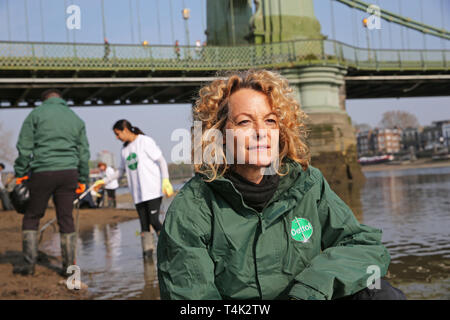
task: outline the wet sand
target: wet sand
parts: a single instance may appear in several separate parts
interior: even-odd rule
[[[21,299],[25,300],[50,299],[76,300],[81,299],[90,299],[88,290],[84,289],[78,290],[68,290],[65,284],[65,279],[58,274],[58,269],[61,265],[61,258],[49,256],[40,251],[39,261],[36,267],[34,276],[25,276],[13,274],[13,267],[22,262],[22,246],[21,231],[22,215],[12,211],[0,211],[0,299]],[[95,225],[101,225],[125,221],[138,218],[135,210],[106,209],[80,209],[79,214],[79,231],[90,229]],[[50,207],[46,210],[45,217],[41,219],[40,227],[55,217],[55,210]],[[52,233],[58,232],[57,226],[53,224],[46,229],[43,235],[42,244],[51,237]],[[118,196],[118,203],[131,201],[130,194]],[[73,214],[75,219],[78,212],[74,209]]]
[[[412,162],[410,161],[406,161],[399,163],[384,163],[371,165],[367,165],[361,166],[363,172],[379,171],[400,170],[413,169],[428,168],[432,168],[445,167],[450,166],[450,161],[446,160],[439,161],[435,161],[428,159],[420,159]]]

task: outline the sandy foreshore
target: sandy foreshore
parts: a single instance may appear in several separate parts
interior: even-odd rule
[[[386,163],[370,165],[365,165],[361,167],[363,172],[379,171],[400,170],[412,169],[431,168],[446,167],[450,166],[450,161],[446,160],[442,161],[434,161],[427,159],[421,159],[413,162],[406,161],[401,163]]]
[[[84,289],[80,290],[68,290],[65,284],[65,279],[58,274],[58,269],[61,265],[61,257],[50,257],[45,254],[40,252],[40,259],[36,267],[34,276],[23,276],[13,274],[13,267],[22,262],[22,246],[21,231],[22,215],[12,211],[0,211],[0,299],[33,299],[64,299],[69,300],[86,299],[90,299],[88,290]],[[81,209],[79,212],[79,231],[91,229],[95,225],[101,225],[125,221],[133,219],[137,219],[137,213],[133,210],[105,209]],[[55,210],[52,208],[47,208],[45,216],[41,219],[40,227],[55,217]],[[46,240],[50,238],[53,232],[57,232],[57,228],[48,227],[44,233],[42,243]],[[131,200],[129,195],[123,195],[118,197],[118,203]],[[73,211],[74,219],[76,216],[76,210]]]

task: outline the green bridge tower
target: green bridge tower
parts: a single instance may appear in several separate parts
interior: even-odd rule
[[[346,94],[344,77],[347,72],[345,68],[331,64],[322,64],[313,66],[287,68],[279,70],[290,82],[291,86],[295,88],[297,97],[303,109],[309,116],[310,141],[312,160],[312,164],[321,169],[327,179],[333,184],[338,184],[352,181],[357,182],[365,180],[357,161],[356,140],[352,124],[345,107]],[[253,0],[254,8],[251,0],[207,0],[207,40],[210,45],[236,45],[273,43],[293,40],[324,39],[319,22],[314,13],[313,0]],[[316,42],[305,42],[307,55],[314,57],[323,53],[323,48]]]

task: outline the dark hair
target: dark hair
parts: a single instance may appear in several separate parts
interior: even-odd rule
[[[2,163],[0,163],[0,166],[3,170],[5,167],[6,166]]]
[[[54,94],[61,98],[62,97],[62,93],[58,89],[52,88],[51,89],[45,90],[41,95],[41,101],[43,102],[47,99],[49,95]]]
[[[133,133],[137,135],[141,134],[144,135],[146,135],[137,127],[132,126],[130,122],[124,119],[121,119],[116,122],[113,127],[113,130],[123,131],[126,128]],[[127,146],[129,142],[125,142],[123,146]]]

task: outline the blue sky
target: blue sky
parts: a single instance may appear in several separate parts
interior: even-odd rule
[[[28,27],[28,40],[33,41],[58,41],[103,42],[101,0],[0,0],[0,40],[27,40],[27,25]],[[173,44],[176,39],[182,44],[186,44],[186,34],[181,12],[183,7],[189,8],[191,14],[188,24],[191,45],[197,40],[205,41],[206,17],[206,0],[105,0],[104,4],[106,37],[112,43],[137,43],[146,40],[151,44]],[[313,0],[316,15],[322,25],[322,33],[328,36],[357,46],[366,47],[366,33],[360,22],[367,14],[331,0]],[[449,29],[450,2],[446,0],[365,0],[366,2],[378,5],[383,9],[441,28]],[[423,48],[423,35],[415,30],[410,30],[382,21],[381,30],[372,30],[369,34],[371,46],[388,48],[392,44],[399,48]],[[79,5],[81,12],[81,29],[68,31],[65,24],[67,16],[64,9],[72,4]],[[436,37],[426,36],[426,48],[441,48],[444,42]],[[9,25],[8,22],[7,9],[9,9]],[[333,10],[334,18],[330,17]]]
[[[101,0],[8,0],[0,0],[0,41],[9,39],[19,41],[52,41],[103,42],[101,4]],[[184,6],[191,9],[191,17],[188,21],[190,41],[192,45],[198,40],[205,41],[206,15],[206,0],[105,0],[105,14],[106,36],[111,43],[137,43],[146,39],[150,44],[173,44],[174,40],[179,40],[181,44],[186,44],[184,22],[181,16],[181,11]],[[126,118],[156,140],[161,147],[165,156],[169,159],[171,150],[176,143],[169,140],[172,131],[177,128],[190,128],[190,105],[147,105],[143,106],[86,107],[73,109],[86,123],[91,149],[92,159],[100,150],[109,150],[115,153],[117,162],[121,143],[112,134],[111,127],[116,120]],[[377,126],[383,112],[391,110],[404,110],[415,114],[423,126],[437,120],[450,119],[450,97],[434,97],[430,98],[386,99],[369,99],[347,100],[347,109],[354,122]],[[368,14],[358,11],[353,11],[347,6],[334,2],[331,9],[330,0],[314,0],[315,13],[322,25],[322,34],[359,47],[367,47],[367,33],[360,21]],[[450,29],[450,0],[372,0],[371,2],[387,10],[398,13],[434,26]],[[370,47],[389,48],[418,49],[422,48],[433,49],[450,48],[450,42],[429,36],[424,39],[423,34],[381,21],[381,30],[369,31]],[[14,147],[22,122],[31,109],[11,110],[0,110],[0,120],[6,129],[13,133],[13,140],[10,144]],[[72,4],[78,5],[81,10],[81,29],[68,31],[65,26],[65,7]],[[25,19],[25,7],[29,19]],[[329,15],[333,9],[334,19]],[[6,12],[9,6],[9,20]],[[42,20],[40,12],[42,2]],[[7,169],[12,168],[7,163]],[[130,14],[130,1],[132,10]]]

